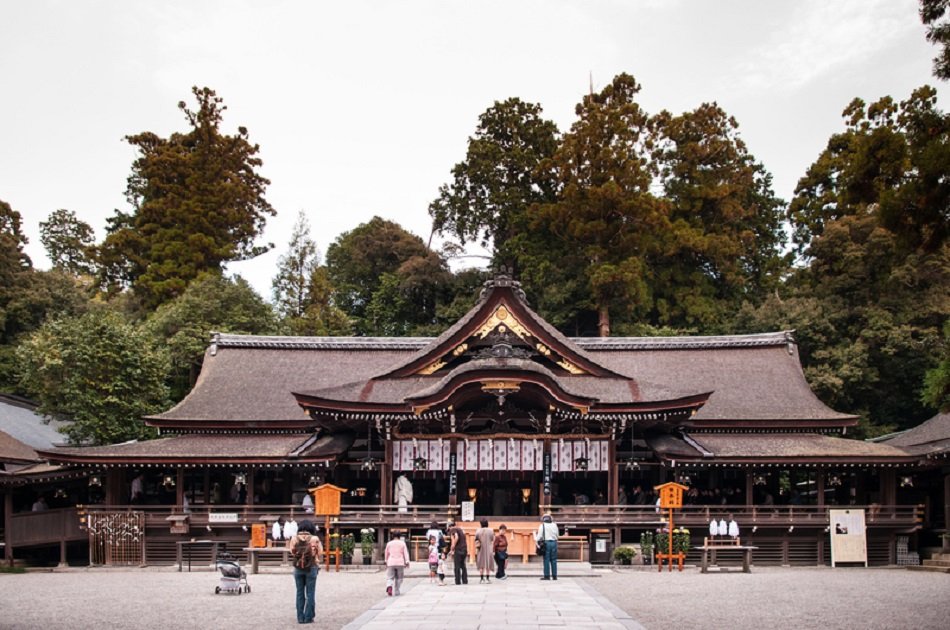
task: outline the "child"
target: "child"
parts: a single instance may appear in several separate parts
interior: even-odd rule
[[[433,534],[432,536],[429,536],[428,555],[428,561],[430,572],[430,583],[434,583],[437,572],[439,568],[440,559],[440,555],[436,538]]]
[[[442,553],[439,557],[437,567],[437,572],[440,586],[445,586],[445,563],[446,553]]]

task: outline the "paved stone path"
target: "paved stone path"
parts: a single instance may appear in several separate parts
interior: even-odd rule
[[[455,630],[492,630],[498,628],[515,628],[526,630],[555,627],[613,630],[642,629],[632,618],[577,578],[562,578],[556,581],[541,581],[537,577],[513,578],[503,581],[492,580],[490,584],[473,583],[470,576],[469,584],[464,586],[431,584],[426,580],[406,580],[402,596],[386,598],[346,626],[343,630],[420,630],[451,628]]]

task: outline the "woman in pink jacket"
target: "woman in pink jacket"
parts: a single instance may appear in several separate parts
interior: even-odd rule
[[[387,568],[387,584],[386,591],[389,596],[396,596],[400,595],[400,588],[404,578],[404,571],[409,565],[409,553],[408,548],[403,539],[403,531],[392,531],[392,539],[386,544],[384,556]]]

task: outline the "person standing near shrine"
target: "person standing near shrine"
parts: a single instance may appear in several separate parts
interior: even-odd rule
[[[144,502],[144,474],[140,472],[132,479],[130,493],[130,504],[138,504]]]
[[[399,512],[407,512],[407,506],[413,502],[413,491],[412,484],[408,478],[404,475],[400,475],[396,480],[395,487],[395,494]]]
[[[298,623],[313,623],[315,616],[315,586],[323,551],[322,544],[316,534],[316,528],[313,522],[309,520],[304,520],[299,525],[297,533],[287,542],[294,561],[294,577],[296,589],[296,614]]]
[[[490,583],[490,576],[495,567],[493,559],[494,549],[494,531],[489,525],[488,519],[483,517],[479,520],[481,526],[475,533],[476,557],[476,564],[478,568],[480,576],[480,583],[486,582]]]
[[[549,512],[542,516],[542,521],[535,535],[535,538],[543,554],[543,575],[542,580],[557,580],[557,560],[558,538],[558,528]]]
[[[388,596],[399,596],[405,570],[410,564],[408,548],[402,537],[404,532],[398,531],[392,531],[392,538],[386,546],[384,553],[384,557],[387,568],[387,582],[386,591]]]
[[[447,523],[449,532],[450,544],[449,553],[453,559],[455,582],[456,585],[467,584],[467,569],[466,562],[468,553],[467,550],[467,543],[464,531],[453,522],[455,521],[451,520]]]
[[[494,537],[493,548],[495,563],[497,568],[496,573],[496,578],[500,580],[507,580],[506,570],[508,555],[508,551],[507,528],[505,524],[500,525],[498,534]]]

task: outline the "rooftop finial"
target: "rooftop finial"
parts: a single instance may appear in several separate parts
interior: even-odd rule
[[[484,299],[493,288],[510,287],[519,299],[526,302],[526,297],[520,282],[513,279],[513,268],[501,264],[496,270],[493,278],[485,282],[479,298]]]

